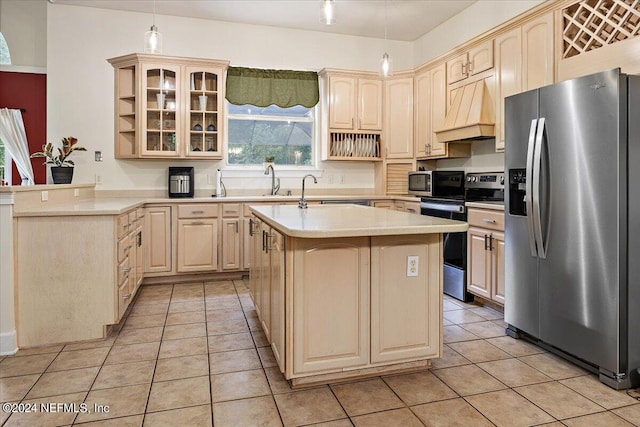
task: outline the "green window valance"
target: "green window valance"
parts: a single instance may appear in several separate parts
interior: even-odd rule
[[[264,107],[274,104],[282,108],[286,108],[299,105],[309,108],[315,107],[319,100],[318,76],[317,72],[281,70],[273,70],[238,67],[229,67],[227,72],[226,89],[226,99],[231,103],[237,105],[243,105],[247,104]]]

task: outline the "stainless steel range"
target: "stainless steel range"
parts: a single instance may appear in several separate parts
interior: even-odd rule
[[[476,201],[488,203],[503,203],[504,197],[504,176],[503,172],[487,173],[470,173],[465,176],[463,171],[445,171],[438,174],[440,188],[447,188],[446,192],[442,193],[437,197],[421,197],[421,214],[443,218],[463,221],[467,221],[467,212],[464,201]],[[467,233],[444,233],[443,238],[443,283],[444,293],[462,301],[473,301],[473,295],[467,292],[467,279],[466,275],[467,261]],[[438,185],[437,180],[434,180],[434,185]]]

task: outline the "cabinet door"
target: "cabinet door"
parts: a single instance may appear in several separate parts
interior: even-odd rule
[[[135,271],[136,281],[135,290],[137,290],[142,283],[144,275],[144,251],[143,234],[143,230],[142,223],[139,223],[139,225],[136,229],[135,236],[136,236],[135,240],[136,264]],[[142,217],[139,221],[143,221]]]
[[[522,64],[521,31],[519,27],[515,29],[496,38],[495,43],[495,49],[496,103],[495,107],[496,117],[496,124],[495,128],[496,134],[496,150],[504,150],[504,99],[509,96],[522,92]]]
[[[470,227],[467,232],[468,246],[468,255],[467,264],[468,268],[467,275],[467,283],[469,291],[484,298],[491,299],[491,253],[487,250],[488,234],[485,230]]]
[[[384,120],[385,147],[386,158],[413,158],[413,78],[400,78],[385,81],[385,105]]]
[[[436,137],[435,131],[442,129],[445,121],[447,106],[447,86],[446,65],[442,64],[432,69],[431,74],[431,104],[430,108],[431,116],[429,138],[429,157],[447,157],[447,144],[439,142]]]
[[[497,232],[493,232],[492,235],[492,297],[494,301],[504,305],[505,301],[504,295],[505,289],[505,250],[504,233]]]
[[[178,246],[177,251],[178,255],[177,272],[212,271],[217,270],[217,219],[211,218],[204,219],[190,219],[178,220]]]
[[[184,135],[185,146],[184,155],[188,157],[201,158],[222,158],[222,128],[224,124],[223,116],[224,102],[223,71],[218,68],[198,67],[185,67],[185,79],[184,83],[186,97],[183,104],[186,110],[184,114],[186,123]]]
[[[234,219],[222,219],[222,239],[221,243],[222,257],[222,270],[236,270],[241,268],[241,254],[240,243],[241,239],[240,228],[240,221],[239,217]]]
[[[175,66],[148,64],[142,64],[142,135],[142,146],[141,153],[143,157],[176,157],[180,155],[179,148],[182,136],[180,115],[181,111],[181,90],[180,83],[181,75],[179,66]]]
[[[162,207],[150,207],[146,209],[145,220],[145,232],[143,233],[145,252],[146,253],[144,269],[145,273],[168,272],[172,271],[171,252],[172,245],[171,238],[171,207],[166,206]]]
[[[469,75],[474,75],[486,70],[491,69],[494,65],[493,39],[473,48],[469,50],[468,57],[469,65],[467,70]]]
[[[431,71],[426,71],[415,76],[414,81],[414,123],[415,127],[414,140],[414,150],[416,158],[422,158],[428,156],[428,145],[431,139]]]
[[[523,84],[522,91],[530,90],[554,83],[554,26],[553,13],[551,12],[527,23],[522,26],[522,38]]]
[[[272,244],[271,239],[270,228],[264,225],[262,232],[264,235],[264,248],[260,253],[260,267],[261,285],[258,289],[257,296],[261,310],[259,318],[267,340],[272,343],[271,332],[271,284],[270,261],[270,255],[269,251]]]
[[[251,221],[253,226],[250,238],[250,259],[249,282],[249,290],[255,306],[256,312],[259,318],[261,317],[261,310],[259,296],[262,283],[262,268],[261,264],[262,258],[261,254],[263,250],[262,223],[254,216],[252,216]]]
[[[448,84],[454,83],[464,79],[468,77],[467,69],[468,61],[468,55],[469,54],[465,53],[461,55],[448,61],[446,65],[447,69],[447,78]]]
[[[430,356],[435,358],[440,352],[441,286],[441,241],[439,235],[424,235],[422,236],[388,236],[371,238],[371,260],[372,264],[371,283],[371,363],[378,363],[405,360]],[[407,276],[409,257],[415,257],[415,276]]]
[[[252,221],[248,218],[244,218],[242,225],[242,238],[243,242],[242,247],[242,270],[250,270],[251,250],[251,239],[250,228],[252,225]]]
[[[285,264],[285,243],[284,236],[273,228],[271,231],[271,244],[269,249],[270,255],[270,288],[271,340],[271,346],[276,360],[281,372],[284,372],[285,366]]]
[[[375,79],[361,79],[358,79],[358,123],[357,125],[360,130],[375,130],[380,131],[382,127],[382,81]]]
[[[356,93],[356,83],[355,79],[351,77],[329,76],[329,127],[335,129],[355,129]]]
[[[369,360],[369,314],[370,258],[369,237],[324,240],[320,239],[293,239],[293,281],[291,286],[287,285],[287,290],[292,289],[292,295],[293,313],[292,318],[293,329],[290,341],[293,348],[293,374],[367,365]]]

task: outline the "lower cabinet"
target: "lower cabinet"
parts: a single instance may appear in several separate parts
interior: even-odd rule
[[[285,240],[283,235],[254,217],[249,220],[250,248],[250,277],[249,288],[260,323],[265,334],[270,343],[276,360],[281,371],[284,372],[285,320],[284,294],[285,278]]]
[[[386,366],[395,363],[414,362],[440,356],[441,306],[441,240],[439,235],[408,236],[356,237],[324,239],[287,237],[255,217],[251,219],[251,244],[250,291],[260,320],[280,369],[288,379],[340,374],[348,371]],[[415,259],[415,271],[407,273],[408,258]]]
[[[292,291],[290,298],[293,328],[290,335],[293,346],[293,356],[292,373],[297,374],[368,365],[369,359],[369,327],[370,249],[368,237],[324,239],[292,239],[293,265],[292,283],[286,288]]]
[[[500,304],[504,305],[504,266],[505,256],[504,233],[504,212],[481,209],[468,209],[468,216],[469,228],[467,234],[468,257],[467,262],[468,267],[467,284],[469,292]]]
[[[178,255],[177,272],[213,271],[217,270],[217,219],[213,218],[204,218],[202,219],[182,219],[178,220],[178,246],[177,251]]]
[[[172,271],[172,206],[150,206],[145,208],[143,236],[146,248],[144,262],[144,273],[164,273]]]
[[[371,237],[371,363],[388,362],[403,359],[437,357],[440,350],[440,332],[441,326],[439,273],[441,254],[439,240],[431,235],[425,236],[406,236],[402,238],[395,236]],[[407,275],[408,261],[411,257],[416,258],[415,275]]]

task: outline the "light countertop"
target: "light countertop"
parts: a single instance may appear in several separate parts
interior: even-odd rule
[[[177,198],[131,197],[116,198],[112,197],[98,197],[65,203],[40,203],[36,206],[30,206],[23,209],[16,209],[13,214],[14,217],[64,216],[73,215],[85,216],[102,215],[118,215],[138,207],[149,204],[169,204],[212,203],[270,203],[297,202],[301,197],[297,195],[290,196],[235,196],[213,197]],[[363,196],[335,195],[317,195],[306,197],[307,201],[332,200],[351,200],[362,199],[375,200],[394,199],[415,201],[411,198],[403,197],[368,195]]]
[[[454,232],[465,232],[468,228],[468,224],[464,222],[419,215],[391,210],[355,205],[311,205],[306,209],[301,209],[293,205],[272,205],[250,206],[250,210],[268,224],[274,227],[287,236],[305,238],[353,237],[360,236],[403,235]]]

